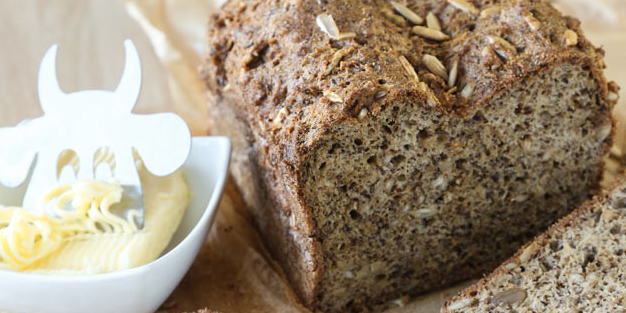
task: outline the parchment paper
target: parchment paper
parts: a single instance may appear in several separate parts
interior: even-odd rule
[[[206,133],[206,117],[204,89],[197,75],[197,69],[205,53],[206,27],[208,14],[217,10],[223,0],[87,0],[58,0],[54,2],[0,0],[0,127],[14,124],[22,119],[41,115],[36,93],[37,69],[44,52],[53,42],[60,45],[58,60],[60,85],[67,92],[92,88],[113,90],[117,84],[122,71],[124,54],[122,43],[124,38],[132,38],[137,46],[142,59],[144,74],[143,90],[135,112],[175,111],[186,119],[196,136]],[[226,188],[215,223],[194,265],[179,286],[158,311],[163,313],[190,312],[205,308],[221,312],[307,312],[294,299],[293,295],[247,219],[244,205],[234,186],[230,182]],[[623,0],[561,0],[556,4],[564,11],[573,13],[582,19],[587,34],[596,45],[603,45],[606,51],[607,77],[618,82],[621,86],[626,86],[626,5]],[[412,299],[398,299],[387,313],[414,312],[439,312],[441,303],[472,282],[465,282],[454,287]],[[623,99],[614,112],[619,121],[613,154],[608,163],[608,183],[622,167],[617,163],[626,149],[626,128],[621,122],[625,120],[626,110]],[[622,90],[621,97],[626,98]]]

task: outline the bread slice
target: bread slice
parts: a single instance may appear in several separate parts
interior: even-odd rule
[[[626,182],[609,192],[588,202],[558,222],[545,233],[517,252],[512,258],[505,262],[491,274],[446,303],[441,312],[589,312],[626,312],[626,254]]]
[[[597,191],[604,157],[611,141],[611,114],[616,86],[607,84],[603,75],[602,53],[585,39],[575,18],[564,17],[544,1],[442,0],[408,1],[406,7],[380,0],[307,1],[303,0],[230,0],[210,22],[208,56],[203,71],[208,89],[211,133],[230,136],[233,142],[232,174],[267,245],[305,305],[315,310],[338,312],[356,310],[405,295],[421,293],[492,270],[518,248]],[[432,11],[443,31],[417,27],[409,20],[418,21],[410,11],[424,19]]]

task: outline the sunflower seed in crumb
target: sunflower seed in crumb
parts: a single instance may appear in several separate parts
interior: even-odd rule
[[[464,298],[466,299],[461,299],[453,302],[449,305],[447,309],[451,311],[456,310],[462,309],[467,307],[471,305],[475,302],[475,299],[469,298]]]
[[[528,15],[523,16],[524,19],[532,31],[537,31],[541,26],[541,22],[536,19],[535,17],[530,14]]]
[[[339,103],[343,102],[343,101],[342,97],[337,94],[338,93],[332,92],[328,92],[326,95],[329,101],[337,103]]]
[[[505,269],[510,270],[517,268],[518,264],[514,262],[511,262],[505,265]]]
[[[395,10],[405,18],[411,22],[418,25],[423,23],[423,19],[418,15],[414,12],[404,5],[394,1],[391,2],[391,3]]]
[[[473,95],[474,89],[473,85],[469,84],[466,84],[464,88],[461,90],[460,95],[464,98],[468,99],[469,98]]]
[[[619,97],[617,93],[610,92],[607,97],[608,100],[610,101],[614,101],[618,100]]]
[[[346,32],[340,33],[336,24],[332,16],[328,14],[324,13],[320,14],[316,17],[316,22],[321,31],[327,34],[331,38],[339,40],[354,37],[357,35],[352,32]]]
[[[522,302],[526,299],[527,295],[526,290],[519,288],[514,288],[494,295],[492,301],[498,305],[509,305]]]
[[[402,27],[406,26],[406,23],[403,17],[396,14],[386,8],[381,10],[384,16],[398,26]]]
[[[421,26],[414,26],[412,29],[413,33],[425,38],[437,41],[442,41],[450,39],[450,36],[440,31],[433,29]]]
[[[455,60],[451,69],[450,69],[448,81],[448,86],[449,88],[453,88],[456,83],[457,76],[458,72],[458,60]]]
[[[499,56],[506,60],[510,60],[516,55],[517,51],[515,47],[510,43],[504,39],[498,36],[487,36],[488,40],[492,47]]]
[[[386,96],[387,94],[388,93],[384,91],[380,91],[375,94],[375,99],[380,99]]]
[[[570,275],[570,280],[574,282],[582,282],[584,281],[584,277],[582,275],[575,273]]]
[[[361,119],[366,117],[368,113],[368,110],[366,108],[362,108],[359,113],[358,118]]]
[[[402,66],[409,75],[409,77],[413,79],[417,82],[419,82],[419,78],[413,67],[410,63],[404,56],[400,56],[400,62]]]
[[[420,209],[416,211],[415,211],[413,215],[417,218],[428,218],[433,216],[437,213],[436,212],[434,209],[430,208],[426,208],[424,209]]]
[[[437,57],[428,54],[424,54],[422,59],[424,63],[424,64],[428,69],[430,71],[434,74],[446,80],[448,79],[448,76],[447,71],[445,67]]]
[[[480,16],[481,18],[485,18],[500,12],[503,8],[501,5],[494,5],[484,9],[480,12]]]
[[[440,23],[438,19],[433,13],[432,11],[427,14],[426,19],[427,27],[431,29],[435,29],[436,30],[441,31],[441,27]]]
[[[468,13],[474,14],[478,14],[479,12],[477,8],[471,3],[465,0],[447,0],[449,4],[450,4],[458,9],[459,9]]]
[[[573,46],[578,44],[578,37],[577,33],[569,29],[565,31],[564,36],[565,44],[568,46]]]
[[[530,260],[531,256],[534,254],[537,249],[537,244],[534,242],[527,247],[526,247],[520,255],[519,258],[520,262],[524,263]]]

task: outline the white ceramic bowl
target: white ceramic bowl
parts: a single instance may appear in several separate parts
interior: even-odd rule
[[[166,299],[187,272],[202,245],[214,218],[227,175],[231,148],[230,140],[225,137],[193,137],[190,156],[183,168],[188,183],[193,192],[193,197],[179,227],[170,244],[158,259],[148,264],[132,269],[102,274],[78,276],[40,275],[22,273],[0,270],[0,311],[15,313],[74,313],[98,312],[135,313],[154,312]],[[0,203],[7,204],[20,203],[15,194],[23,190],[0,188]]]

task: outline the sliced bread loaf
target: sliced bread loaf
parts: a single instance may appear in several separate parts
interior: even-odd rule
[[[408,1],[404,4],[379,0],[230,0],[210,22],[208,56],[203,70],[209,90],[210,132],[229,136],[233,141],[232,174],[270,251],[284,270],[302,301],[312,309],[337,312],[355,310],[404,295],[424,292],[489,271],[572,208],[579,205],[598,189],[604,156],[611,141],[611,116],[616,86],[607,84],[603,75],[602,51],[585,40],[576,19],[562,16],[545,1],[443,0]]]
[[[446,313],[459,312],[568,312],[626,312],[626,183],[622,184],[611,192],[590,201],[554,225],[545,233],[523,248],[491,274],[446,303],[442,311]]]

